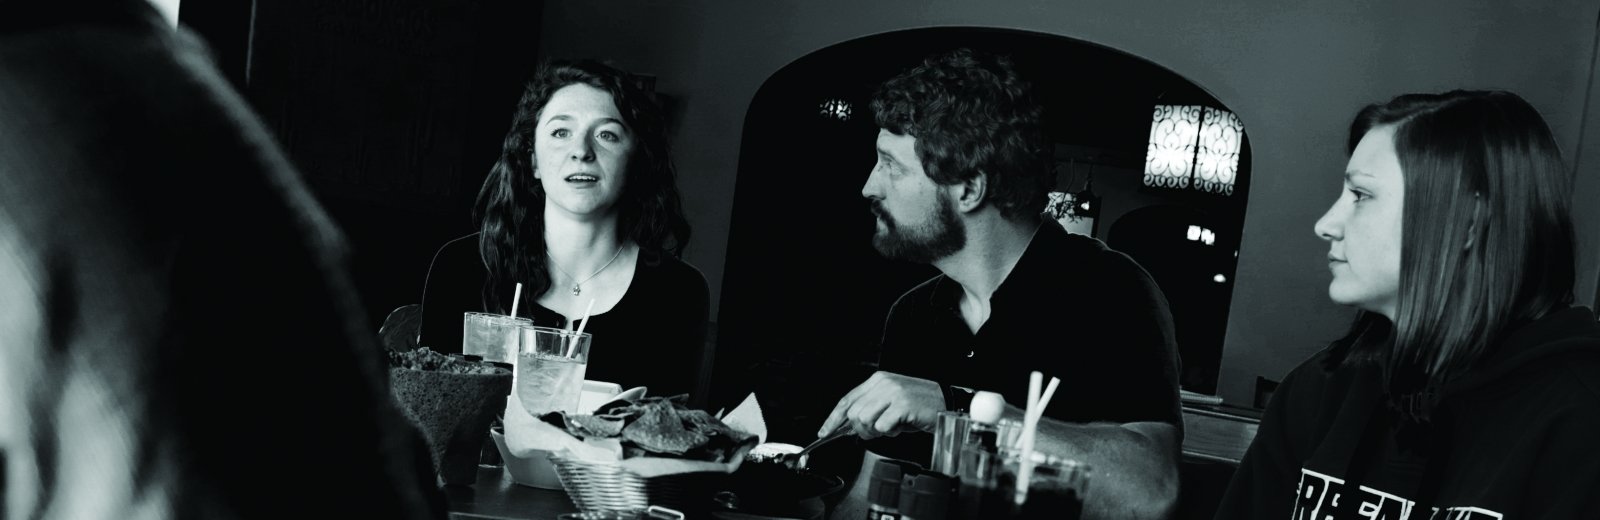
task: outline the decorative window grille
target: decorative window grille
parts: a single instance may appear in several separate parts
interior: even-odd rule
[[[1243,130],[1243,124],[1236,115],[1228,111],[1205,107],[1204,112],[1203,123],[1200,128],[1196,161],[1195,188],[1212,193],[1232,194],[1237,173]]]
[[[1238,117],[1229,111],[1195,105],[1155,105],[1153,114],[1145,167],[1144,185],[1165,188],[1193,188],[1211,193],[1231,195],[1236,178],[1244,127]]]
[[[1145,168],[1144,185],[1168,188],[1188,188],[1192,178],[1193,161],[1202,110],[1200,106],[1156,105],[1154,111]]]

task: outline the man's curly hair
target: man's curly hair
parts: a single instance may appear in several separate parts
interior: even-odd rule
[[[922,64],[885,82],[874,94],[871,104],[877,125],[895,134],[916,137],[915,150],[928,177],[943,186],[963,182],[981,174],[987,176],[987,199],[1007,218],[1034,217],[1042,211],[1054,179],[1049,163],[1041,121],[1042,108],[1034,99],[1030,85],[1019,77],[1009,59],[964,48],[928,57]]]

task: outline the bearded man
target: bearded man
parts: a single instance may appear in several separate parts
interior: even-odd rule
[[[1038,450],[1089,464],[1095,472],[1082,517],[1163,517],[1171,512],[1177,496],[1177,462],[1182,433],[1177,381],[1178,363],[1173,321],[1164,296],[1147,272],[1129,257],[1090,237],[1068,233],[1053,220],[1041,217],[1054,176],[1041,122],[1041,108],[1007,58],[962,49],[934,56],[881,86],[871,104],[878,125],[877,162],[862,191],[876,217],[875,248],[889,258],[933,265],[943,273],[905,293],[892,307],[885,325],[878,371],[842,398],[822,426],[819,436],[847,426],[866,441],[867,452],[854,488],[859,494],[878,456],[928,463],[937,413],[965,410],[975,390],[995,391],[1006,398],[1006,416],[1020,418],[1027,399],[1029,374],[1034,370],[1062,379],[1039,428]]]

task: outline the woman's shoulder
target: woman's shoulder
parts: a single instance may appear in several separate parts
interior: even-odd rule
[[[660,252],[645,250],[640,250],[639,273],[645,274],[665,284],[680,289],[693,289],[697,288],[702,291],[707,291],[708,284],[705,276],[699,269],[677,257]]]
[[[1382,393],[1381,383],[1370,366],[1333,362],[1337,355],[1336,349],[1330,346],[1305,360],[1285,377],[1272,393],[1262,420],[1262,431],[1270,429],[1290,455],[1286,460],[1305,460],[1329,435],[1344,436],[1340,432],[1348,427],[1351,410],[1358,414],[1371,408],[1365,404],[1377,403]]]
[[[1338,347],[1330,345],[1303,361],[1280,381],[1273,398],[1280,396],[1303,403],[1331,398],[1342,399],[1355,386],[1367,379],[1361,376],[1369,371],[1369,367],[1359,366],[1352,362],[1339,361]]]
[[[690,264],[670,255],[641,251],[635,274],[634,287],[629,290],[629,300],[636,300],[649,308],[667,308],[689,313],[708,313],[710,296],[709,286],[702,272]]]

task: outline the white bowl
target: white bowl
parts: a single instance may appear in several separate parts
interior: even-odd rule
[[[762,462],[781,458],[785,455],[796,454],[804,450],[801,446],[785,443],[770,442],[759,444],[750,450],[746,456],[746,460],[757,462]]]
[[[505,470],[511,477],[514,482],[521,485],[544,489],[559,490],[563,489],[547,450],[535,450],[527,457],[517,457],[507,448],[503,434],[499,431],[491,430],[491,436],[501,456]]]
[[[607,382],[590,380],[585,380],[581,389],[578,409],[584,413],[591,413],[600,406],[609,402],[619,395],[623,390],[619,384]]]

